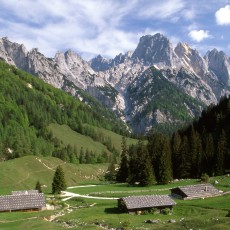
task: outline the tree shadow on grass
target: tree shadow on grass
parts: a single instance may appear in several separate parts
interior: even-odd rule
[[[123,212],[116,207],[112,207],[114,208],[105,208],[104,212],[105,210],[105,213],[110,214],[119,214]]]

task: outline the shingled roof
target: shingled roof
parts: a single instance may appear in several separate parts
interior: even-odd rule
[[[14,195],[22,195],[33,194],[37,194],[40,192],[37,190],[24,190],[22,191],[12,191],[11,194]]]
[[[46,206],[45,198],[43,193],[36,193],[26,194],[22,194],[23,192],[21,191],[20,195],[16,194],[12,195],[0,196],[0,211],[7,211],[24,210],[37,209],[41,209]]]
[[[210,184],[197,184],[195,185],[183,186],[171,189],[172,193],[176,193],[176,192],[178,189],[183,193],[184,197],[190,198],[194,198],[205,197],[219,195],[220,193],[221,192],[212,185]]]
[[[127,208],[128,209],[148,208],[154,207],[171,206],[172,206],[176,204],[168,195],[146,195],[144,196],[132,196],[121,198],[124,201]]]

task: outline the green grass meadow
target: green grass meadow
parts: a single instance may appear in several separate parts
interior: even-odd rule
[[[175,199],[176,204],[171,215],[157,214],[134,215],[120,212],[117,207],[117,199],[110,200],[91,198],[74,197],[64,202],[61,202],[62,206],[58,206],[57,210],[50,211],[30,212],[8,212],[0,213],[0,230],[4,229],[9,230],[13,229],[18,230],[36,229],[40,230],[47,229],[67,229],[68,226],[72,229],[103,229],[120,228],[128,225],[127,229],[184,229],[211,229],[216,230],[229,229],[230,223],[230,217],[225,217],[230,209],[230,194],[221,196],[210,198],[191,200],[183,200]],[[87,195],[101,198],[108,197],[116,198],[125,196],[155,194],[170,194],[170,188],[199,183],[199,181],[194,179],[188,180],[182,180],[166,185],[156,185],[147,187],[131,186],[124,184],[108,184],[98,179],[109,165],[76,165],[66,163],[56,158],[49,157],[27,156],[24,157],[0,163],[0,194],[8,194],[13,190],[20,190],[33,189],[37,180],[48,187],[43,187],[46,197],[50,197],[51,185],[55,169],[58,165],[62,165],[68,186],[91,185],[96,185],[93,187],[79,187],[68,189],[67,191],[83,195]],[[215,186],[220,189],[226,191],[230,191],[230,176],[226,176],[211,178],[211,183],[218,181]],[[47,221],[51,216],[61,212],[65,214],[58,217],[52,222]],[[154,224],[145,223],[146,220],[159,220],[159,222]],[[169,223],[171,219],[175,220],[175,223]]]

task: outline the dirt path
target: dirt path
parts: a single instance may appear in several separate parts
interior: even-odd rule
[[[57,165],[53,167],[52,168],[47,165],[43,162],[42,161],[41,159],[36,157],[36,161],[37,160],[45,167],[50,170],[55,171],[57,166]],[[60,165],[66,164],[66,162],[64,162]]]
[[[66,191],[63,191],[62,193],[62,197],[63,196],[67,198],[63,198],[62,201],[65,201],[70,199],[74,197],[80,197],[92,199],[108,200],[116,200],[120,198],[103,197],[97,197],[85,195],[78,194]]]

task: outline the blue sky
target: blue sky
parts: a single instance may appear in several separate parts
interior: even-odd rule
[[[32,48],[37,48],[48,57],[53,57],[57,51],[64,51],[71,49],[83,56],[83,58],[88,59],[100,54],[106,57],[111,58],[120,53],[124,53],[135,49],[141,36],[149,34],[161,33],[168,37],[174,46],[180,41],[185,42],[203,54],[215,47],[219,50],[223,50],[230,57],[230,0],[0,0],[0,37],[7,37],[12,41],[24,44],[29,51]]]

